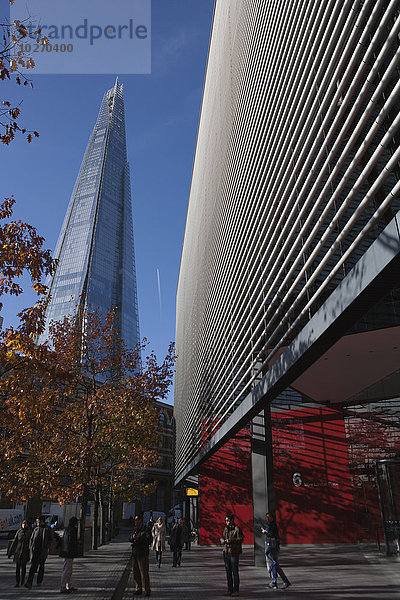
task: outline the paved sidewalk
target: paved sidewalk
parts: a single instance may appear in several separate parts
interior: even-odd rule
[[[46,562],[44,579],[41,588],[36,587],[36,576],[31,590],[24,587],[15,588],[15,564],[12,560],[7,558],[5,549],[0,550],[0,600],[15,600],[21,598],[25,600],[44,600],[68,598],[74,598],[74,600],[112,600],[115,591],[121,579],[130,556],[129,531],[122,529],[118,537],[114,539],[111,543],[101,547],[95,551],[88,551],[84,558],[75,559],[72,580],[73,585],[78,588],[78,592],[68,595],[59,594],[63,559],[51,554]]]
[[[267,589],[266,568],[252,566],[253,550],[246,547],[241,558],[240,571],[241,580],[240,598],[257,599],[269,597],[273,600],[280,598],[289,598],[293,600],[400,600],[400,558],[379,556],[375,549],[351,545],[332,546],[328,545],[282,546],[281,563],[293,585],[287,591]],[[151,597],[161,600],[211,600],[223,597],[226,590],[226,580],[221,549],[193,545],[192,550],[183,552],[181,567],[172,568],[172,554],[168,549],[164,554],[161,569],[156,568],[154,552],[150,554],[150,575],[152,591]],[[69,596],[75,600],[133,600],[134,584],[131,569],[127,567],[130,555],[129,532],[123,529],[119,536],[110,544],[75,561],[73,582],[80,590]],[[14,588],[15,564],[7,558],[5,550],[0,550],[0,600],[56,600],[66,597],[58,594],[63,559],[51,555],[46,562],[45,577],[41,588]]]
[[[378,555],[374,549],[367,551],[359,546],[349,545],[331,546],[292,545],[287,547],[283,546],[281,552],[281,564],[293,585],[287,590],[271,590],[267,586],[266,568],[252,566],[253,549],[245,548],[240,565],[240,597],[244,599],[285,598],[292,600],[378,600],[400,600],[400,560],[396,558],[388,558]],[[184,551],[182,557],[182,567],[172,568],[172,555],[169,550],[165,552],[164,563],[159,570],[155,564],[154,553],[151,553],[150,577],[152,590],[151,597],[155,599],[172,600],[211,600],[223,597],[227,590],[225,573],[221,548],[194,547],[190,552]],[[133,600],[134,582],[131,574],[122,600]]]

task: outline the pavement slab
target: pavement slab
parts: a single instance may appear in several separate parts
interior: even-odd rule
[[[278,581],[279,586],[277,590],[268,588],[269,579],[266,568],[253,566],[253,548],[245,548],[240,561],[240,597],[251,599],[272,598],[270,599],[285,598],[304,600],[351,600],[355,599],[372,600],[400,600],[400,558],[380,556],[377,551],[350,544],[348,545],[299,545],[283,546],[281,550],[281,565],[292,584],[288,590],[281,590],[282,581]],[[163,557],[163,564],[159,570],[156,564],[154,554],[151,554],[150,577],[152,593],[151,598],[167,600],[209,600],[223,597],[226,592],[226,578],[221,548],[193,546],[191,551],[184,551],[182,557],[182,567],[172,568],[172,554],[168,550]],[[133,600],[135,585],[131,574],[122,600]]]
[[[286,598],[292,600],[400,600],[400,557],[385,557],[374,547],[347,544],[339,545],[290,545],[281,547],[281,565],[293,585],[287,590],[269,590],[266,568],[253,566],[253,548],[245,547],[240,563],[240,597],[251,599],[271,598],[272,600]],[[226,579],[221,547],[202,547],[192,544],[192,551],[183,551],[181,567],[172,568],[172,553],[168,550],[164,553],[161,568],[156,565],[154,552],[150,552],[150,565],[151,597],[160,600],[211,600],[223,597],[226,592]],[[87,553],[85,557],[74,560],[73,584],[80,590],[68,596],[77,600],[134,600],[134,586],[130,558],[129,532],[123,529],[119,536],[109,544]],[[25,588],[15,588],[15,564],[6,557],[5,546],[0,549],[0,600],[55,600],[67,597],[59,594],[59,589],[63,560],[56,556],[49,556],[42,587],[29,590]]]

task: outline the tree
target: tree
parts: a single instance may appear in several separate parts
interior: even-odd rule
[[[43,327],[47,288],[42,282],[43,277],[53,273],[57,262],[51,258],[50,250],[43,250],[44,238],[38,235],[37,230],[32,226],[19,220],[12,222],[13,206],[16,200],[12,197],[6,199],[0,206],[0,297],[6,294],[13,295],[20,295],[23,291],[23,286],[17,281],[25,273],[29,273],[32,287],[38,296],[38,300],[35,306],[26,309],[19,313],[20,324],[17,329],[9,328],[0,333],[0,378],[12,370],[26,368],[27,362],[31,360],[42,360],[42,354],[48,352],[46,348],[36,346],[35,338],[41,331]],[[0,301],[0,310],[3,305]]]
[[[14,221],[9,220],[13,213],[13,206],[16,200],[12,197],[6,199],[0,206],[0,221],[7,219],[6,223],[0,223],[0,242],[2,250],[0,256],[0,296],[5,294],[18,295],[23,292],[22,286],[16,281],[26,270],[29,274],[32,282],[32,287],[39,296],[44,296],[48,290],[42,282],[43,276],[53,273],[56,262],[52,260],[50,250],[43,250],[44,238],[38,235],[36,228],[20,220]],[[0,310],[2,305],[0,302]]]
[[[50,251],[43,249],[44,239],[38,235],[36,229],[30,225],[21,221],[12,221],[14,198],[7,198],[0,206],[0,296],[7,294],[20,295],[24,290],[18,281],[22,274],[28,272],[32,286],[38,297],[38,301],[34,306],[19,313],[20,323],[16,330],[12,327],[0,332],[0,445],[20,428],[20,419],[24,417],[22,407],[15,406],[11,408],[7,405],[9,390],[9,376],[13,375],[15,382],[19,374],[22,383],[32,392],[32,386],[34,387],[44,364],[48,365],[49,347],[35,345],[35,339],[43,326],[47,287],[40,282],[45,275],[52,274],[57,263],[51,258]],[[8,445],[8,455],[0,451],[0,478],[6,473],[13,458],[19,461],[24,443],[22,435],[15,447]],[[28,434],[30,425],[35,429],[38,425],[30,421],[35,418],[38,409],[40,415],[40,407],[32,402],[32,408],[27,414],[28,418],[24,435]],[[0,491],[4,491],[4,487],[0,482]]]
[[[32,26],[29,20],[24,21],[16,20],[11,23],[1,23],[3,32],[2,43],[0,47],[0,80],[4,81],[13,79],[17,85],[21,85],[33,87],[32,83],[21,71],[21,69],[33,69],[35,65],[33,58],[26,51],[26,42],[29,40],[44,45],[48,44],[48,39],[41,34],[41,30]],[[21,103],[16,106],[12,105],[10,101],[6,99],[2,101],[0,108],[0,138],[3,144],[9,145],[14,138],[16,133],[27,134],[27,140],[30,144],[34,136],[39,138],[39,133],[19,126],[18,122],[21,112]],[[14,0],[9,0],[11,6],[14,4]]]
[[[10,373],[3,385],[9,434],[0,445],[0,450],[8,466],[4,476],[10,496],[18,500],[37,494],[43,497],[53,497],[64,503],[81,499],[81,531],[84,532],[87,501],[93,497],[96,508],[112,495],[122,495],[131,499],[139,489],[146,491],[140,480],[142,471],[157,461],[157,430],[158,414],[154,401],[164,398],[171,382],[174,358],[172,345],[162,365],[158,365],[155,355],[151,353],[141,365],[140,352],[143,347],[132,350],[126,348],[120,337],[115,313],[112,309],[104,318],[100,313],[81,312],[53,325],[50,330],[50,346],[42,356],[42,363],[32,370],[28,379],[18,371]]]

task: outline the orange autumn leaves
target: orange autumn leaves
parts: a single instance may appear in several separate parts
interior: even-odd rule
[[[155,356],[151,353],[142,363],[140,348],[128,350],[120,338],[116,313],[112,310],[104,317],[98,312],[81,312],[53,325],[50,330],[49,345],[42,349],[40,359],[33,355],[24,363],[12,370],[0,384],[0,390],[4,400],[3,410],[7,433],[0,442],[0,450],[9,468],[3,470],[3,487],[15,500],[35,495],[53,497],[63,502],[73,501],[77,496],[88,496],[100,487],[108,486],[112,475],[113,492],[131,497],[140,490],[142,470],[157,463],[156,447],[158,442],[156,401],[164,398],[171,382],[174,358],[172,345],[162,365],[158,364]]]
[[[23,290],[17,279],[26,271],[39,298],[36,305],[19,313],[20,326],[0,331],[0,489],[11,498],[19,500],[36,495],[55,498],[62,502],[75,500],[77,496],[88,497],[103,487],[112,488],[112,493],[131,497],[141,488],[141,471],[157,461],[156,447],[158,442],[156,426],[158,418],[155,401],[164,399],[171,383],[174,358],[172,344],[164,361],[159,365],[153,352],[142,361],[141,354],[146,348],[127,349],[119,333],[117,312],[111,309],[107,315],[81,310],[49,328],[49,343],[37,345],[36,341],[43,328],[47,289],[41,283],[42,277],[54,271],[56,265],[34,228],[22,222],[11,222],[13,199],[7,199],[0,208],[0,216],[6,224],[0,226],[0,294],[20,294]]]

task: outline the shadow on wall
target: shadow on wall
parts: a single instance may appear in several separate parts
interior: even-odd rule
[[[288,543],[330,543],[355,542],[357,537],[354,525],[354,513],[353,496],[345,431],[342,411],[325,408],[305,408],[296,410],[276,412],[272,414],[274,461],[274,477],[276,497],[277,515],[282,541]]]
[[[252,491],[251,472],[251,454],[250,433],[249,429],[243,429],[200,468],[200,545],[218,545],[225,526],[225,516],[227,512],[232,512],[235,516],[235,521],[243,530],[245,544],[254,544],[253,529]]]
[[[300,409],[272,413],[274,460],[274,475],[277,515],[282,541],[288,543],[341,543],[363,541],[366,535],[369,541],[375,541],[380,517],[376,491],[367,499],[370,529],[368,534],[360,532],[362,528],[358,521],[359,508],[353,501],[360,502],[359,489],[352,480],[349,463],[348,442],[341,409],[305,407]],[[246,544],[254,544],[252,498],[250,430],[245,428],[202,466],[200,472],[200,543],[206,545],[218,545],[224,526],[224,518],[227,511],[232,511],[236,516],[236,521],[243,529]]]

